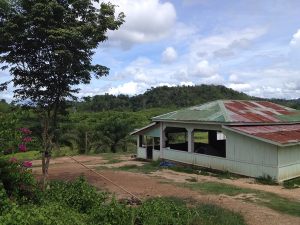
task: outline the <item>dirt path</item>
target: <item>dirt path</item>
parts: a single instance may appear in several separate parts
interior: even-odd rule
[[[300,224],[300,218],[282,214],[268,208],[250,203],[247,203],[229,196],[205,195],[188,189],[165,183],[161,183],[162,178],[152,177],[148,175],[119,171],[104,170],[100,172],[105,176],[112,180],[141,198],[165,196],[174,196],[184,198],[192,198],[201,202],[216,204],[234,211],[239,212],[244,216],[248,224],[253,225],[293,225]],[[74,163],[71,159],[64,158],[57,161],[52,162],[49,172],[50,179],[56,179],[71,180],[83,174],[86,176],[89,182],[97,187],[106,189],[115,194],[119,198],[130,197],[126,193],[115,186],[83,168],[79,165]],[[103,161],[100,157],[94,158],[81,156],[75,158],[78,160],[84,162],[88,165],[96,165],[95,159],[98,163]],[[36,175],[40,174],[40,168],[36,167],[33,170]],[[38,165],[37,160],[33,165]]]
[[[193,174],[188,174],[165,169],[163,170],[162,170],[151,173],[150,177],[151,176],[161,177],[172,181],[182,183],[187,182],[186,179],[189,178],[194,178],[198,181],[201,182],[214,182],[223,183],[231,185],[234,185],[243,188],[248,188],[263,191],[270,192],[281,196],[292,200],[296,200],[300,201],[300,188],[296,189],[285,189],[281,186],[277,185],[264,185],[256,183],[255,184],[255,179],[251,178],[228,179],[220,179],[216,177],[199,175]]]

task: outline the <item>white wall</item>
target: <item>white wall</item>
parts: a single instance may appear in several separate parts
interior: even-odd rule
[[[147,159],[146,148],[138,147],[137,148],[137,158]]]
[[[232,169],[237,172],[248,176],[257,177],[267,175],[269,175],[276,179],[278,178],[278,155],[277,146],[240,134],[231,131],[225,130],[223,131],[227,138],[226,145],[226,158],[231,161],[235,162]]]
[[[278,155],[279,173],[279,180],[281,181],[299,176],[300,176],[300,145],[293,145],[295,146],[279,147],[278,150]]]

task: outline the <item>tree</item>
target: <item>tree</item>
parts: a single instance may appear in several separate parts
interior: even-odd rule
[[[97,64],[92,64],[93,49],[97,48],[99,44],[107,39],[107,30],[117,30],[124,21],[124,14],[115,15],[115,6],[109,3],[101,3],[99,9],[94,6],[99,0],[1,0],[0,9],[0,63],[6,63],[2,69],[10,68],[11,80],[0,85],[4,90],[11,81],[14,86],[14,96],[16,100],[23,104],[34,106],[41,119],[43,147],[42,156],[43,184],[47,181],[48,170],[59,114],[64,112],[66,100],[74,98],[74,94],[80,91],[73,86],[89,83],[93,74],[97,78],[108,75],[109,71],[107,67]]]
[[[99,147],[104,148],[109,147],[111,152],[116,153],[117,147],[121,147],[125,151],[126,151],[129,134],[136,126],[136,118],[132,116],[128,113],[111,112],[108,116],[104,117],[95,130],[96,130],[94,139],[99,141],[93,144]]]

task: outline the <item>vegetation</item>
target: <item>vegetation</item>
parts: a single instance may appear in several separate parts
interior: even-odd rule
[[[101,111],[114,110],[121,111],[128,110],[137,111],[142,109],[157,108],[167,108],[172,109],[186,107],[201,104],[210,101],[222,99],[259,100],[263,100],[258,98],[252,97],[240,92],[234,91],[234,90],[221,85],[198,85],[194,86],[185,86],[169,87],[165,86],[152,88],[142,94],[130,97],[126,95],[120,95],[116,96],[107,94],[103,95],[99,95],[92,97],[84,97],[81,101],[71,104],[79,111],[97,112]],[[277,103],[300,109],[300,100],[288,100],[272,99],[271,101],[277,102]]]
[[[76,85],[89,83],[93,74],[97,78],[108,75],[109,71],[107,67],[98,64],[92,65],[93,49],[97,48],[99,44],[107,39],[107,30],[117,30],[124,21],[124,14],[120,13],[116,18],[115,13],[115,6],[110,3],[101,2],[99,10],[93,5],[100,1],[88,0],[66,1],[47,1],[41,0],[35,1],[19,0],[17,1],[2,1],[0,12],[0,62],[5,64],[1,69],[9,69],[11,80],[1,84],[1,90],[6,89],[8,84],[12,82],[14,86],[14,99],[24,105],[32,106],[40,118],[42,126],[42,138],[43,148],[42,161],[43,179],[45,184],[48,173],[48,169],[56,133],[59,115],[65,112],[67,98],[75,98],[74,93],[78,93],[79,89]]]
[[[240,197],[244,200],[268,207],[279,212],[288,214],[300,217],[300,202],[288,199],[272,193],[251,189],[238,187],[236,186],[222,183],[212,182],[199,182],[195,183],[190,183],[184,184],[184,186],[193,190],[199,191],[203,193],[216,194],[220,195],[221,194],[232,196],[245,195],[243,196]]]
[[[189,224],[200,225],[211,225],[215,224],[236,225],[243,225],[245,223],[241,215],[229,211],[213,205],[205,204],[197,204],[194,206],[188,206],[184,201],[174,198],[156,198],[147,200],[137,207],[128,206],[117,201],[113,198],[109,198],[108,193],[97,190],[88,184],[82,176],[76,180],[68,182],[60,181],[53,181],[49,183],[49,187],[42,194],[40,191],[29,169],[22,167],[16,162],[12,162],[1,160],[1,168],[0,185],[0,224],[7,225],[46,225],[50,224],[69,225],[95,225],[99,224],[112,225],[150,225],[154,224],[163,225],[167,224],[174,225],[185,225]]]
[[[257,183],[269,185],[278,185],[278,183],[274,178],[269,175],[265,175],[263,176],[257,177],[256,180]]]
[[[298,177],[296,178],[284,181],[283,184],[284,187],[288,189],[299,188],[300,186],[300,177]]]

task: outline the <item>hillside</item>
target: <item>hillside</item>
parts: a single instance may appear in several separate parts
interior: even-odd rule
[[[220,85],[199,85],[197,86],[181,86],[171,87],[163,86],[149,89],[145,93],[131,97],[126,95],[120,95],[116,96],[107,94],[103,95],[99,95],[92,97],[86,97],[80,102],[75,103],[76,108],[80,111],[93,111],[116,110],[138,110],[150,108],[180,108],[200,104],[209,101],[220,99],[242,99],[249,100],[254,98],[240,92],[238,92]]]
[[[103,95],[99,95],[92,97],[85,97],[82,101],[74,103],[73,104],[78,111],[89,111],[93,112],[111,110],[134,110],[134,111],[151,108],[181,108],[204,103],[210,101],[221,99],[259,100],[263,100],[262,99],[250,96],[244,93],[219,85],[198,85],[196,86],[181,86],[171,87],[163,86],[149,89],[145,93],[131,97],[126,95],[120,95],[116,96],[107,94]],[[275,102],[295,108],[300,108],[300,99],[296,100],[292,100],[272,99],[271,101]]]

